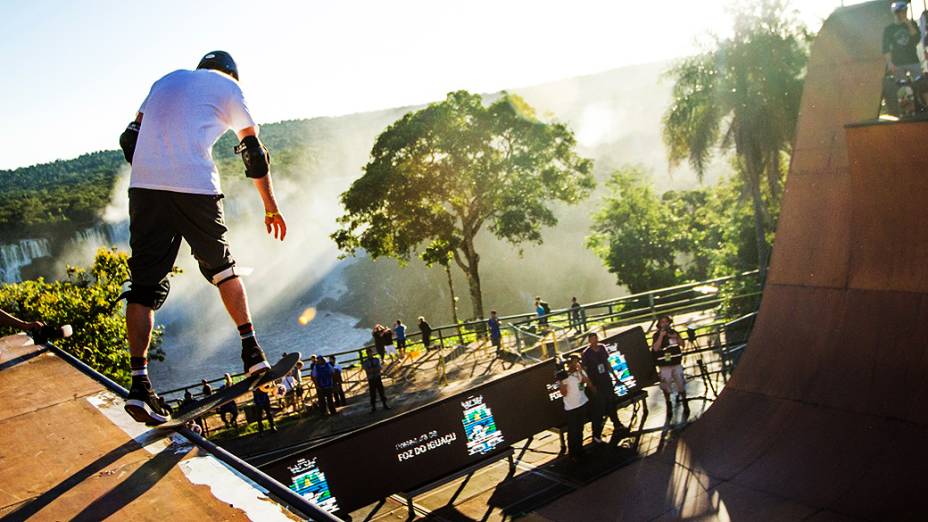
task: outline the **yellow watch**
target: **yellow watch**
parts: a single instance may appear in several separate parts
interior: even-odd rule
[[[269,218],[273,218],[280,215],[280,213],[278,212],[265,212],[265,217]]]

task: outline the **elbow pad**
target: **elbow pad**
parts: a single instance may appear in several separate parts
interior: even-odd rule
[[[124,154],[126,161],[131,164],[133,159],[135,149],[138,138],[140,128],[140,124],[134,120],[127,127],[124,132],[120,135],[119,142],[121,148]]]
[[[245,169],[246,177],[257,179],[265,177],[269,172],[270,160],[270,156],[268,151],[256,136],[246,136],[234,150],[235,154],[241,154]]]

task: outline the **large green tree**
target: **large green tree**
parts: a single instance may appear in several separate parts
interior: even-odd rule
[[[737,171],[752,202],[758,264],[762,274],[766,271],[768,248],[765,231],[776,228],[769,208],[778,205],[783,177],[783,156],[790,153],[798,115],[809,38],[807,33],[783,0],[764,0],[760,2],[742,3],[736,12],[733,37],[716,40],[714,48],[678,63],[669,73],[675,79],[672,104],[663,117],[663,137],[672,166],[686,160],[702,175],[710,158],[717,148],[735,153]]]
[[[386,129],[376,141],[363,174],[340,198],[346,213],[337,220],[341,228],[332,236],[340,249],[351,254],[361,248],[374,258],[388,256],[407,261],[418,249],[449,249],[456,265],[466,274],[475,318],[484,316],[479,270],[480,259],[474,240],[484,229],[516,246],[524,242],[542,243],[541,227],[555,225],[558,221],[550,205],[555,200],[574,204],[587,196],[594,185],[591,161],[576,154],[574,133],[564,124],[540,121],[531,107],[516,95],[505,93],[487,106],[479,95],[461,91],[450,93],[445,100],[407,114]]]

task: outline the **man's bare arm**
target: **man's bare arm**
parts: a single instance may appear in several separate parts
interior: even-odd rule
[[[275,239],[279,239],[283,241],[286,235],[287,229],[286,223],[279,209],[274,192],[270,172],[268,175],[253,180],[255,186],[263,202],[265,213],[265,221],[266,229],[269,234],[273,233]],[[255,125],[243,129],[237,132],[237,136],[240,141],[249,136],[258,136],[258,129]]]

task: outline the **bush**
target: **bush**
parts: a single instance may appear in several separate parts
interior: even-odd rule
[[[67,280],[47,282],[43,278],[0,286],[0,307],[25,321],[40,320],[52,325],[72,324],[74,332],[72,337],[55,341],[56,345],[122,385],[127,386],[131,379],[125,320],[120,303],[116,302],[122,290],[123,283],[129,280],[128,257],[126,253],[105,249],[98,249],[92,266],[88,269],[69,266],[67,270]],[[163,353],[158,347],[163,332],[159,326],[153,333],[150,359],[163,360]],[[14,333],[13,329],[5,328],[0,331],[5,334]]]

